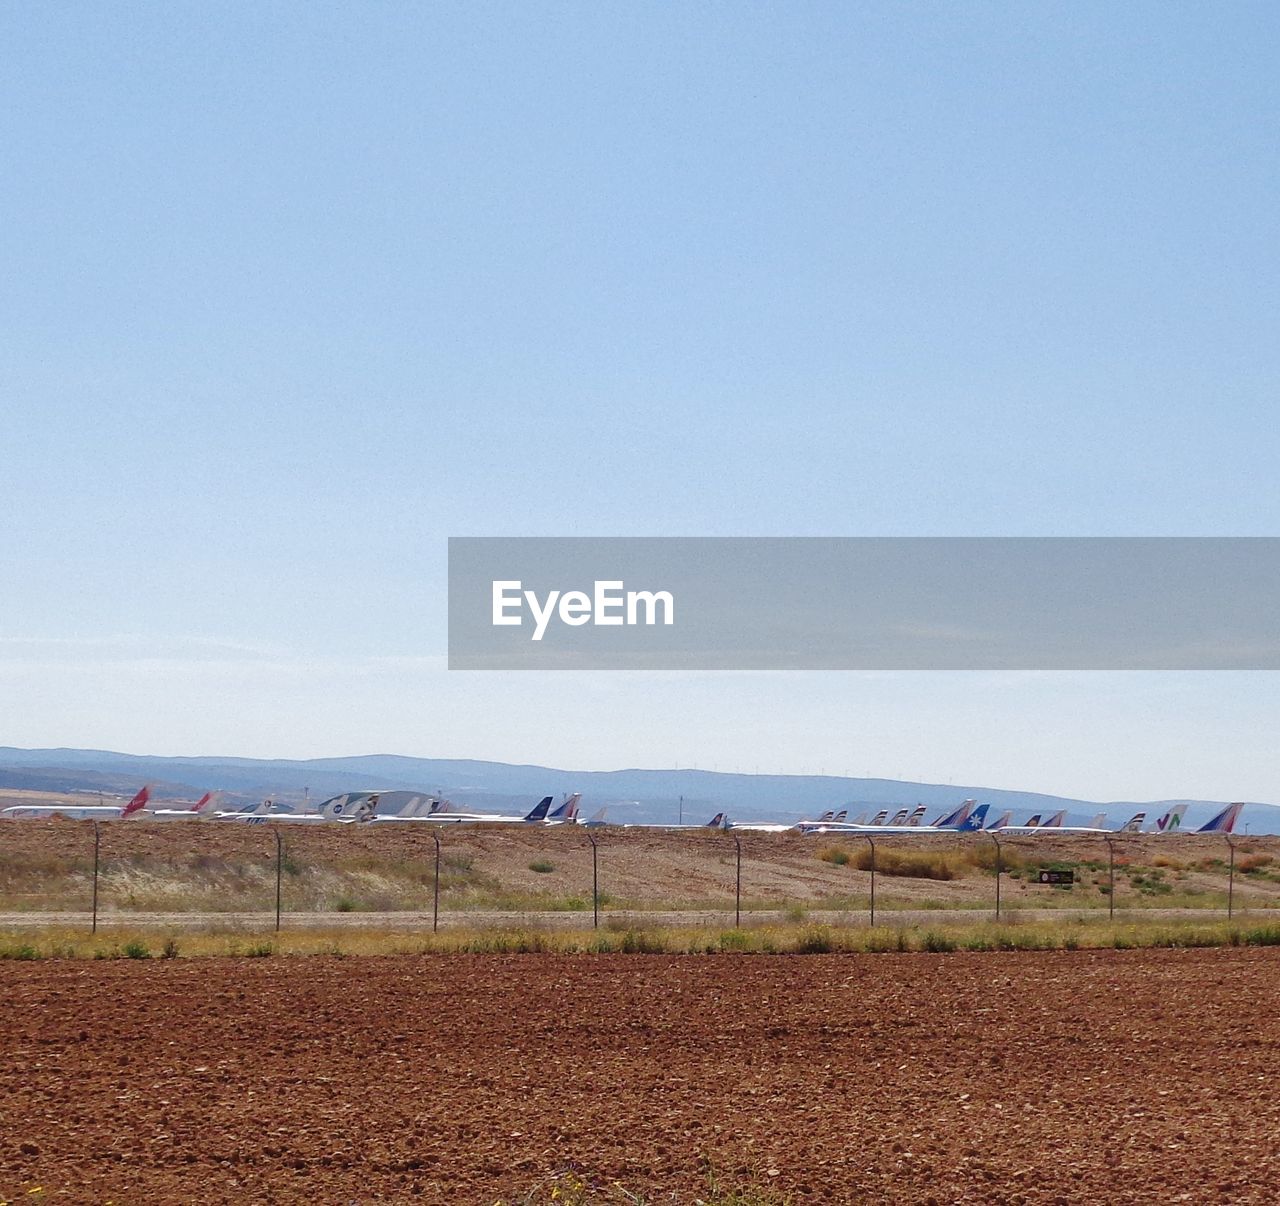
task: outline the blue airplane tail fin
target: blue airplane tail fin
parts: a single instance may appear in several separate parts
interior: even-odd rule
[[[551,804],[553,801],[553,796],[545,796],[524,818],[525,821],[539,821],[546,818]]]
[[[989,808],[989,804],[981,804],[972,810],[962,823],[957,828],[959,832],[976,832],[982,830]]]

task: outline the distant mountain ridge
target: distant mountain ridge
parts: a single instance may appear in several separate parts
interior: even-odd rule
[[[270,794],[283,801],[299,802],[307,790],[312,801],[350,790],[372,789],[434,791],[474,805],[509,807],[546,793],[582,792],[584,811],[608,805],[610,819],[618,821],[674,822],[682,811],[685,823],[701,821],[723,808],[738,820],[795,820],[837,807],[870,808],[924,805],[942,811],[969,797],[990,804],[993,816],[1008,808],[1016,814],[1067,810],[1069,822],[1081,823],[1103,810],[1114,824],[1145,808],[1149,818],[1177,803],[1188,803],[1187,825],[1199,825],[1227,802],[1182,800],[1096,802],[1029,791],[823,775],[751,775],[690,769],[583,771],[467,759],[435,759],[386,754],[294,760],[206,756],[171,757],[79,749],[27,749],[0,746],[0,787],[95,791],[132,792],[142,780],[160,784],[159,795],[193,799],[206,789],[219,788],[234,798],[250,799]],[[1240,823],[1256,833],[1280,832],[1280,806],[1251,801]]]

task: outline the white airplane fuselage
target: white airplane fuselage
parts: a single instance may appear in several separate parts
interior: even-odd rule
[[[106,820],[119,819],[124,806],[88,805],[13,805],[0,810],[0,817],[13,820],[28,819],[45,819],[57,817],[74,820]]]

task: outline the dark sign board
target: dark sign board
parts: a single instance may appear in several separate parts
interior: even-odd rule
[[[1038,873],[1038,883],[1044,885],[1071,885],[1075,882],[1073,870],[1067,870],[1041,869]]]

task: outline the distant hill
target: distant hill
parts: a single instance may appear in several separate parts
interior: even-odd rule
[[[252,799],[270,794],[283,801],[299,802],[308,791],[312,802],[349,790],[370,789],[437,791],[477,807],[513,807],[547,793],[581,792],[587,812],[607,804],[612,821],[674,822],[682,810],[685,823],[707,820],[715,811],[726,810],[737,819],[798,820],[832,807],[875,808],[923,804],[940,812],[970,797],[990,804],[994,815],[1008,807],[1020,822],[1032,813],[1067,809],[1069,821],[1081,823],[1103,810],[1115,824],[1142,809],[1158,814],[1175,803],[1188,803],[1187,824],[1200,824],[1225,804],[1217,801],[1089,801],[1040,793],[966,785],[927,784],[883,779],[795,775],[749,775],[697,770],[649,770],[581,771],[473,760],[431,759],[384,754],[302,760],[219,757],[163,757],[78,749],[23,749],[0,746],[0,787],[103,791],[131,794],[144,780],[159,784],[162,795],[192,799],[206,789],[219,788],[233,798]],[[1280,806],[1258,802],[1246,808],[1240,825],[1256,833],[1280,833]]]

